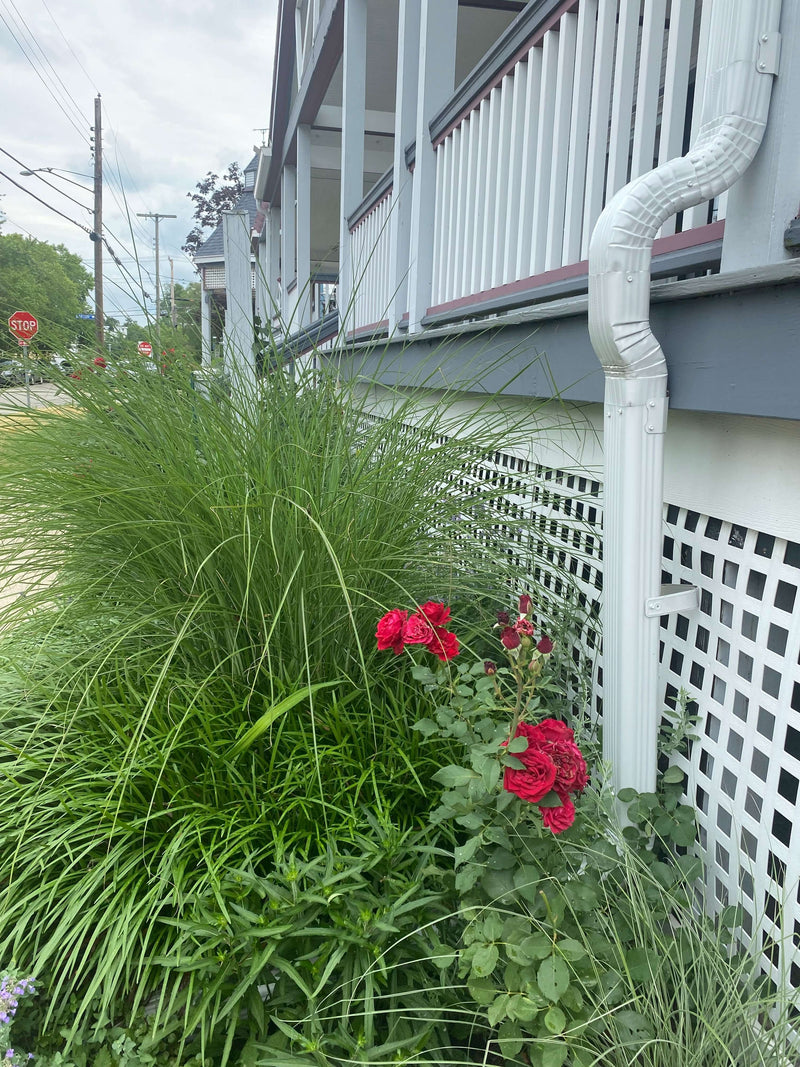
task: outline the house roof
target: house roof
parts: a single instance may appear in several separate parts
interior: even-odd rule
[[[243,174],[246,176],[253,175],[249,181],[245,177],[245,184],[249,186],[242,193],[234,206],[233,211],[246,211],[248,215],[248,228],[251,233],[254,229],[259,233],[263,224],[264,216],[254,198],[253,191],[260,155],[258,152],[244,169]],[[205,263],[224,260],[223,239],[223,227],[221,221],[193,256],[195,262],[201,262]]]

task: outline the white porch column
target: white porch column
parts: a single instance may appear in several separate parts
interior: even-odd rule
[[[452,95],[454,87],[458,0],[422,0],[420,19],[418,88],[416,126],[416,143],[411,214],[411,246],[413,250],[409,273],[409,332],[418,332],[421,328],[420,322],[430,304],[433,261],[433,239],[435,215],[435,153],[430,139],[429,122]]]
[[[420,12],[421,0],[400,0],[398,27],[398,46],[392,205],[389,220],[390,259],[389,263],[390,281],[389,330],[391,334],[408,309],[408,280],[411,222],[412,177],[405,163],[405,148],[413,140],[415,133],[419,66]]]
[[[255,371],[250,250],[249,218],[246,212],[222,212],[223,228],[223,244],[225,261],[227,305],[225,321],[225,365],[231,376],[232,388],[244,392],[250,391],[255,382]]]
[[[296,280],[296,167],[287,164],[283,170],[281,178],[281,266],[282,288],[282,317],[287,331],[292,332],[296,326],[294,312],[296,300],[296,289],[291,288]]]
[[[350,235],[347,220],[363,199],[364,145],[366,90],[366,42],[367,0],[344,0],[344,29],[340,208],[339,275],[337,294],[341,330],[343,334],[353,327],[351,307],[354,287],[357,283],[350,254]]]
[[[201,288],[201,361],[203,366],[209,366],[211,362],[212,354],[211,317],[211,309],[210,304],[212,299],[211,294]]]
[[[281,276],[281,207],[271,205],[268,211],[265,223],[266,237],[266,276],[269,299],[269,313],[270,323],[275,316],[280,316],[282,311]]]
[[[311,180],[311,128],[305,124],[297,127],[296,155],[297,153],[296,188],[297,211],[296,216],[297,277],[297,296],[298,300],[297,327],[307,326],[311,320]]]
[[[262,326],[268,325],[270,317],[270,299],[267,287],[267,247],[266,234],[263,230],[256,243],[256,252],[254,290],[255,313],[261,322]]]
[[[800,47],[800,4],[783,3],[780,10],[780,32],[782,39],[778,71],[775,79],[766,130],[762,144],[752,164],[728,193],[722,255],[721,272],[725,272],[787,261],[792,258],[783,243],[785,229],[797,214],[800,195],[800,165],[798,161],[798,144],[800,140]],[[761,28],[754,49],[761,47],[756,63],[765,74],[774,54],[771,42],[777,37],[767,30],[775,25],[774,0],[764,0],[759,9]]]

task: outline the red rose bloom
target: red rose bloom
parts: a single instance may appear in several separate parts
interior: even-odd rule
[[[420,644],[427,645],[434,637],[434,629],[418,611],[406,620],[403,626],[402,633],[402,638],[405,644]]]
[[[570,799],[565,794],[562,798],[562,805],[557,807],[540,807],[544,826],[551,830],[555,834],[560,833],[571,826],[575,818],[575,808]]]
[[[524,769],[506,767],[504,773],[503,788],[532,803],[536,803],[549,793],[554,786],[557,770],[555,764],[540,750],[529,751],[514,754],[525,764]]]
[[[510,626],[506,626],[501,633],[500,638],[501,642],[507,650],[511,650],[518,648],[521,642],[519,635],[514,628]]]
[[[542,749],[535,744],[535,733],[536,727],[529,723],[519,722],[514,737],[527,737],[529,746],[524,751],[513,754],[524,764],[524,769],[505,767],[503,786],[506,790],[514,793],[523,799],[534,803],[541,799],[554,787],[557,771],[556,765]]]
[[[579,749],[574,743],[567,741],[550,743],[545,747],[545,751],[557,767],[557,774],[555,787],[559,794],[580,791],[585,788],[588,781],[588,776],[585,761]]]
[[[574,742],[574,735],[572,729],[567,726],[564,722],[551,718],[544,720],[535,726],[531,726],[528,728],[534,731],[533,738],[537,743],[546,742],[566,741]]]
[[[426,649],[439,658],[442,662],[446,662],[456,656],[459,651],[459,645],[458,640],[455,634],[443,628],[436,627],[432,637],[425,645]]]
[[[574,742],[574,733],[566,724],[558,720],[549,718],[534,726],[528,726],[526,732],[529,739],[529,745],[537,747],[549,757],[557,768],[555,787],[560,795],[582,790],[587,785],[588,775],[584,758],[578,747]]]
[[[553,641],[548,637],[545,636],[541,638],[536,647],[539,652],[545,655],[550,654],[554,647]]]
[[[433,627],[444,627],[449,622],[451,612],[450,608],[441,603],[429,601],[420,607],[419,612]]]
[[[394,609],[383,616],[378,622],[376,634],[378,650],[392,649],[396,655],[401,655],[404,645],[402,633],[404,624],[409,612]]]
[[[514,625],[516,632],[522,635],[528,636],[532,636],[534,632],[533,624],[527,619],[521,616]]]

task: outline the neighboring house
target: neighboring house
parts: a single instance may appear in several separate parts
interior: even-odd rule
[[[200,275],[202,296],[202,341],[203,363],[209,363],[212,352],[212,307],[216,306],[219,315],[223,317],[227,307],[225,257],[223,234],[223,224],[221,221],[193,256],[193,261]],[[233,210],[246,215],[247,230],[251,237],[260,233],[264,220],[253,195],[260,154],[256,154],[243,171],[244,189]],[[255,292],[255,255],[252,259],[252,285]]]
[[[600,717],[618,783],[652,789],[660,710],[686,690],[700,713],[699,738],[675,758],[687,775],[687,797],[696,805],[708,868],[707,905],[712,912],[739,900],[746,932],[760,937],[765,971],[800,987],[800,462],[800,267],[797,218],[800,193],[800,7],[792,0],[355,0],[281,0],[271,113],[272,144],[259,161],[254,193],[266,216],[257,246],[256,305],[281,331],[284,351],[302,359],[336,344],[337,354],[365,360],[379,341],[382,362],[402,384],[438,360],[444,384],[455,385],[458,363],[484,366],[482,389],[497,390],[519,372],[500,403],[531,406],[531,440],[513,447],[500,441],[491,468],[507,488],[508,513],[530,516],[530,538],[503,546],[547,581],[548,553],[575,574],[586,619],[577,656],[595,656],[592,713]],[[320,278],[338,277],[338,315],[314,296]],[[464,387],[462,401],[480,413],[486,394]],[[602,602],[604,636],[601,662],[597,618]],[[635,190],[613,198],[632,179]],[[535,421],[543,405],[551,422]]]

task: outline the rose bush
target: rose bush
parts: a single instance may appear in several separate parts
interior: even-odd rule
[[[657,794],[609,793],[600,770],[589,777],[589,767],[598,765],[599,755],[587,724],[570,718],[570,704],[559,682],[558,644],[540,629],[531,597],[522,595],[515,611],[499,611],[493,630],[500,654],[473,663],[445,660],[433,670],[413,650],[431,646],[404,641],[396,621],[404,612],[390,612],[379,622],[378,639],[416,657],[411,672],[431,698],[431,714],[414,725],[425,738],[449,740],[463,754],[460,762],[441,767],[433,777],[444,789],[431,820],[455,831],[454,878],[463,924],[442,951],[442,980],[448,988],[465,987],[465,1010],[483,1020],[492,1054],[531,1067],[588,1067],[604,1061],[601,1050],[618,1049],[627,1065],[649,1046],[657,1028],[672,1029],[638,1006],[647,999],[662,956],[651,944],[643,944],[629,881],[633,859],[653,875],[646,891],[647,920],[661,938],[677,908],[692,909],[690,886],[700,867],[693,855],[674,856],[676,846],[685,852],[694,839],[694,812],[681,802],[683,774],[676,766],[664,771]],[[421,623],[441,628],[450,621],[441,604],[420,607]],[[616,826],[618,802],[626,801],[628,826]]]
[[[573,730],[561,721],[550,717],[537,724],[526,720],[539,712],[535,694],[544,666],[554,647],[552,640],[544,634],[535,642],[536,629],[530,617],[532,599],[527,593],[519,597],[517,617],[512,624],[510,612],[502,611],[497,614],[496,628],[500,629],[499,639],[508,659],[508,668],[499,676],[495,661],[483,661],[484,677],[492,682],[483,685],[483,691],[492,694],[495,709],[508,717],[508,734],[497,745],[496,760],[503,763],[502,788],[529,803],[538,805],[542,818],[542,825],[554,833],[561,833],[573,824],[576,809],[570,796],[582,792],[588,781],[586,762],[575,741]],[[420,645],[446,663],[458,655],[459,647],[457,636],[446,628],[452,612],[442,602],[428,601],[413,613],[393,608],[378,621],[376,636],[379,651],[391,648],[398,656],[407,646]],[[509,675],[513,684],[504,690],[501,683]]]

